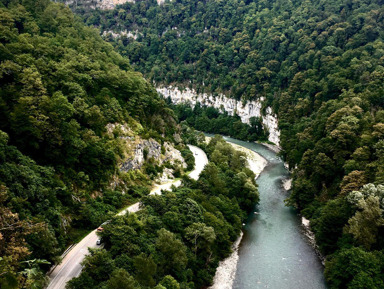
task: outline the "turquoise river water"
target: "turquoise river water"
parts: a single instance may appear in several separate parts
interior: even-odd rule
[[[323,267],[313,248],[309,245],[302,231],[299,217],[293,208],[285,207],[284,202],[288,195],[287,191],[282,186],[282,180],[288,178],[289,174],[282,161],[274,152],[259,144],[240,141],[235,139],[224,137],[227,141],[237,144],[257,152],[267,160],[268,164],[257,180],[260,197],[260,203],[255,207],[255,211],[250,214],[244,229],[244,236],[239,249],[239,260],[233,289],[251,289],[259,288],[282,289],[327,289],[323,275]]]

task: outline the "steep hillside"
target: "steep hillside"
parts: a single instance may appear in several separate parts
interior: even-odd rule
[[[148,193],[151,182],[165,172],[168,177],[174,172],[180,175],[186,166],[180,152],[174,149],[175,139],[180,139],[173,114],[151,85],[138,73],[133,71],[127,59],[116,53],[111,45],[103,41],[98,32],[77,21],[69,8],[46,0],[34,1],[0,1],[0,288],[39,288],[43,286],[45,277],[39,267],[46,269],[55,261],[60,253],[89,229],[98,226],[121,208]],[[179,148],[185,157],[191,154],[180,144]]]
[[[196,93],[221,94],[243,102],[264,99],[263,108],[271,106],[278,117],[281,132],[280,143],[283,149],[282,155],[294,171],[293,190],[288,203],[295,206],[310,220],[322,253],[327,254],[326,274],[331,288],[367,288],[367,284],[373,284],[370,288],[380,288],[382,284],[382,251],[384,247],[383,206],[381,202],[383,194],[381,185],[384,181],[384,92],[383,88],[384,72],[384,4],[382,0],[318,1],[239,1],[235,0],[177,1],[159,6],[152,0],[124,4],[115,10],[86,12],[82,14],[86,23],[97,26],[103,31],[115,32],[107,37],[121,53],[129,57],[133,66],[159,87],[169,86],[193,89]],[[360,254],[365,257],[360,266],[351,266],[349,272],[343,275],[340,270],[348,264],[352,264]],[[369,273],[364,273],[364,266],[376,268]],[[373,259],[376,265],[368,264]]]
[[[68,282],[67,288],[75,289],[92,288],[108,289],[129,288],[141,289],[148,288],[158,289],[205,288],[211,284],[219,260],[231,253],[231,246],[238,236],[244,222],[258,199],[258,193],[254,173],[246,167],[245,153],[237,151],[220,137],[216,136],[207,144],[199,143],[208,154],[209,162],[201,173],[198,182],[192,179],[184,178],[182,186],[170,192],[165,192],[161,195],[153,195],[142,198],[142,209],[136,214],[114,217],[110,223],[106,224],[103,231],[100,235],[103,239],[104,249],[92,250],[90,255],[85,258],[83,274]]]

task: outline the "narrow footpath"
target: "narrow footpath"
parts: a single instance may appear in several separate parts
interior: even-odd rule
[[[47,289],[64,289],[68,281],[80,275],[82,268],[81,264],[88,252],[88,248],[97,248],[96,242],[99,237],[96,234],[96,229],[90,233],[81,241],[70,250],[63,259],[61,263],[50,273],[50,281]],[[208,162],[208,159],[204,151],[197,147],[190,145],[188,145],[195,157],[195,169],[188,175],[193,179],[197,180],[200,174]],[[150,195],[161,194],[161,190],[170,190],[172,186],[178,187],[181,183],[181,180],[176,180],[157,185],[151,191]],[[138,202],[121,211],[118,215],[123,215],[127,212],[134,213],[140,210],[140,203]]]

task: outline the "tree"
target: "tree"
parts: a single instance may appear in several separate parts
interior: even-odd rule
[[[29,222],[20,220],[18,214],[13,213],[11,210],[3,205],[7,198],[7,188],[0,184],[0,269],[0,284],[2,288],[19,288],[19,286],[26,286],[26,288],[39,288],[44,286],[46,282],[46,279],[39,267],[40,264],[51,264],[47,261],[38,259],[24,261],[31,253],[28,248],[25,239],[28,235],[38,231],[42,224],[33,224]],[[23,271],[19,271],[24,267],[23,264],[29,265]]]
[[[147,256],[143,253],[141,253],[141,254],[135,257],[133,261],[136,273],[135,274],[135,278],[138,282],[144,286],[153,287],[156,283],[154,279],[155,274],[156,276],[157,267],[156,263],[153,260],[151,256]]]
[[[360,189],[366,182],[366,178],[364,172],[355,170],[355,171],[350,172],[348,175],[344,176],[343,180],[341,183],[341,193],[342,195],[346,195],[353,191],[356,191]]]
[[[186,267],[188,259],[186,247],[181,240],[177,239],[175,235],[164,228],[158,231],[158,236],[156,240],[156,247],[160,254],[158,258],[161,268],[158,269],[165,273],[163,274],[180,273]]]
[[[331,289],[347,288],[352,289],[368,288],[371,289],[378,289],[383,287],[384,283],[380,275],[384,265],[381,252],[367,252],[360,248],[353,248],[349,249],[343,249],[330,257],[325,266],[325,275],[328,283]]]
[[[358,210],[353,217],[349,219],[348,223],[349,225],[345,228],[346,232],[351,233],[359,244],[363,245],[366,249],[370,249],[372,245],[376,243],[379,231],[380,228],[384,226],[384,217],[383,219],[384,206],[383,202],[384,198],[384,186],[382,185],[367,184],[362,187],[360,191],[352,191],[347,197],[348,201],[352,204],[357,207]]]
[[[193,223],[193,224],[186,228],[185,231],[185,235],[186,239],[192,243],[193,246],[193,250],[197,255],[198,249],[203,249],[210,250],[210,246],[214,241],[216,237],[215,233],[213,228],[207,226],[203,223]]]
[[[316,240],[323,254],[328,255],[332,253],[339,248],[337,244],[343,233],[343,229],[354,212],[349,203],[344,199],[340,198],[328,202],[320,211],[320,216],[311,222],[311,227],[313,227],[315,231]]]
[[[163,286],[168,289],[180,289],[180,285],[179,284],[172,276],[168,275],[166,276],[165,276],[159,284],[162,286]]]
[[[382,216],[383,212],[380,208],[379,198],[374,196],[370,196],[364,200],[360,200],[357,205],[360,211],[356,212],[356,213],[348,222],[349,225],[346,228],[346,232],[351,233],[354,237],[357,242],[362,245],[368,250],[376,243],[379,230],[380,227],[384,226],[384,219]]]
[[[131,289],[138,289],[140,288],[137,283],[132,276],[130,276],[128,272],[125,270],[120,268],[113,271],[110,278],[107,282],[107,288],[110,289],[118,289],[122,288]]]
[[[82,264],[87,272],[89,272],[89,275],[94,281],[99,282],[108,280],[108,276],[113,272],[115,268],[113,260],[108,252],[104,249],[90,249],[90,255],[87,255],[83,261]]]
[[[43,287],[47,285],[48,279],[40,269],[39,266],[41,264],[51,264],[48,261],[40,259],[32,259],[34,260],[30,260],[21,262],[22,263],[26,263],[28,267],[24,269],[21,273],[22,274],[26,277],[26,281],[25,282],[22,286],[26,288],[37,289],[43,288]]]

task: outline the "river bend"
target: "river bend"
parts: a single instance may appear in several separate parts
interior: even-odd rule
[[[319,259],[301,231],[300,219],[294,209],[284,206],[284,199],[288,198],[287,192],[282,186],[282,180],[288,178],[289,174],[282,161],[276,154],[260,144],[245,142],[225,137],[226,141],[237,144],[257,152],[267,160],[268,164],[257,180],[260,197],[260,203],[255,207],[255,211],[250,214],[244,229],[244,236],[239,249],[239,258],[233,289],[252,289],[259,288],[282,289],[327,289],[323,275],[323,267]]]

